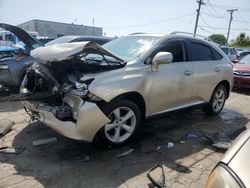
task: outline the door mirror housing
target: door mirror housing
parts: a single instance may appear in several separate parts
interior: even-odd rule
[[[160,63],[161,64],[167,64],[172,62],[173,61],[173,57],[172,53],[168,52],[158,52],[154,57],[152,61],[152,70],[154,71],[158,71]]]

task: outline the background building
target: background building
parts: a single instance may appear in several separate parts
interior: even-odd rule
[[[73,24],[63,23],[50,21],[40,20],[35,19],[18,25],[18,27],[19,27],[27,31],[31,31],[36,32],[41,36],[45,37],[54,38],[66,35],[85,35],[98,36],[102,36],[102,28],[100,27],[96,27],[88,26]]]

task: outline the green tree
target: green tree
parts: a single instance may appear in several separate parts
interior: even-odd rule
[[[222,45],[225,45],[227,41],[226,40],[225,36],[222,34],[213,34],[208,37],[214,42]]]
[[[245,33],[240,33],[235,40],[232,41],[230,46],[237,47],[250,47],[250,40],[249,36],[246,36]]]

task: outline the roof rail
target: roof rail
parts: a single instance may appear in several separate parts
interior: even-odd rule
[[[178,31],[174,31],[174,32],[169,33],[172,34],[181,34],[190,35],[194,37],[199,37],[204,39],[205,40],[211,41],[211,42],[213,41],[209,38],[198,34],[195,34],[187,32]]]

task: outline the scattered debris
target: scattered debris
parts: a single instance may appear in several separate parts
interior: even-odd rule
[[[167,148],[171,148],[174,147],[174,143],[170,142],[168,142],[167,147]]]
[[[200,169],[203,169],[203,167],[201,163],[198,163]]]
[[[24,151],[25,148],[21,148],[9,147],[1,147],[0,149],[0,153],[9,154],[19,154]]]
[[[194,133],[188,133],[185,137],[185,138],[190,139],[197,139],[198,136]]]
[[[0,135],[4,135],[12,128],[15,123],[14,122],[7,119],[4,119],[0,120]]]
[[[218,148],[227,149],[229,148],[234,140],[239,134],[245,130],[246,130],[246,127],[242,127],[242,128],[235,130],[230,130],[226,132],[220,133],[221,132],[213,133],[202,133],[205,137],[213,142],[213,146]]]
[[[88,156],[87,154],[84,158],[85,163],[86,162],[90,160],[89,154]]]
[[[43,139],[37,140],[32,142],[34,146],[37,146],[46,144],[50,143],[57,142],[57,138],[56,137],[52,137],[52,138]]]
[[[214,144],[212,144],[213,146],[218,148],[227,149],[231,146],[232,142],[218,142]]]
[[[157,150],[160,150],[161,148],[161,146],[159,146],[158,145]]]
[[[155,167],[151,168],[147,174],[148,179],[150,180],[152,184],[158,188],[161,188],[166,187],[165,177],[165,173],[162,165],[156,165]],[[161,169],[161,173],[160,178],[156,178],[160,180],[156,181],[152,176],[154,171],[158,169],[159,168]]]
[[[2,147],[0,147],[0,150],[3,150],[9,148],[6,146]]]
[[[129,149],[129,150],[118,155],[118,157],[124,157],[128,155],[134,151],[134,149]]]

